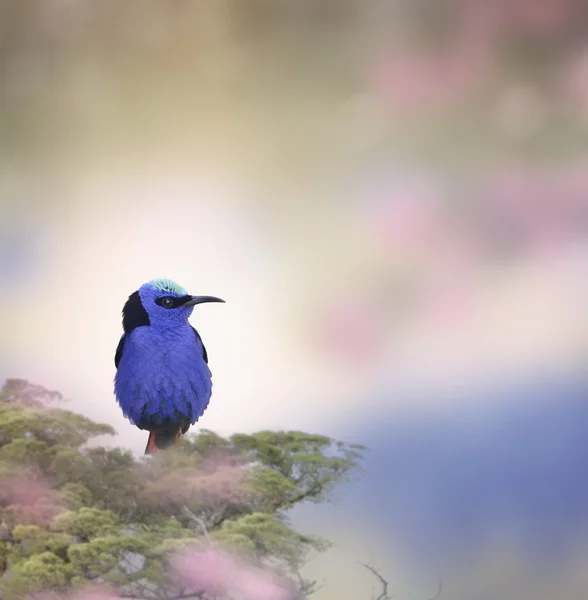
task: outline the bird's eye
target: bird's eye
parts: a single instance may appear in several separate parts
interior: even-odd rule
[[[170,297],[165,297],[161,299],[161,305],[166,308],[168,309],[173,308],[175,304],[173,299]]]

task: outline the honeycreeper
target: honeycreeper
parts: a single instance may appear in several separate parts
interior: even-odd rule
[[[125,417],[139,429],[150,431],[145,454],[152,454],[176,444],[179,440],[202,415],[208,406],[212,392],[212,376],[208,364],[208,355],[199,333],[188,321],[195,305],[208,302],[225,302],[221,299],[213,296],[192,296],[183,288],[169,279],[153,279],[143,285],[129,296],[122,310],[122,325],[124,331],[117,346],[114,359],[116,370],[114,385],[115,395]]]

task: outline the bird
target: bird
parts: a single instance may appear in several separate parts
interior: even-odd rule
[[[150,455],[173,446],[200,418],[208,407],[212,393],[212,376],[208,363],[208,354],[199,333],[188,321],[196,304],[226,301],[214,296],[192,296],[182,287],[169,279],[151,279],[142,285],[127,298],[122,310],[122,334],[115,352],[114,394],[124,416],[139,429],[150,431],[144,455]]]

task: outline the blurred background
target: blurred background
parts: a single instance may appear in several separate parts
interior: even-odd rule
[[[295,428],[364,443],[370,448],[364,476],[328,511],[313,507],[296,515],[302,527],[333,539],[336,548],[308,568],[324,583],[316,599],[368,598],[379,582],[356,561],[376,563],[398,597],[425,599],[435,595],[437,575],[444,577],[443,597],[481,600],[491,598],[578,598],[587,594],[588,488],[585,471],[588,433],[586,354],[588,347],[588,5],[581,0],[185,0],[80,3],[69,0],[0,0],[0,377],[22,377],[64,393],[73,409],[117,427],[117,443],[141,453],[145,436],[122,418],[113,396],[114,352],[121,332],[120,311],[128,295],[153,276],[173,278],[192,293],[219,295],[227,305],[199,308],[192,319],[207,345],[216,390],[201,425],[220,433]]]

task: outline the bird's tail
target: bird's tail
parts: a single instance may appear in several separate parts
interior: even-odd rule
[[[182,429],[174,426],[174,427],[162,429],[157,431],[150,431],[147,445],[145,451],[145,455],[153,454],[160,450],[166,449],[178,443],[182,433]]]

